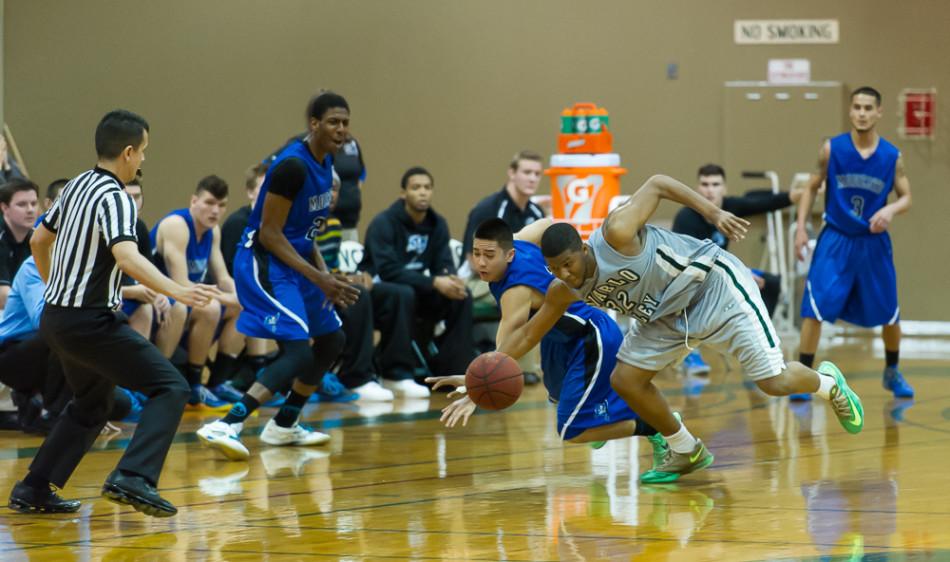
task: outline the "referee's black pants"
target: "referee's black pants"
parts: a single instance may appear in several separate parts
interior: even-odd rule
[[[116,384],[145,394],[149,399],[142,410],[139,424],[116,469],[140,476],[156,486],[191,389],[182,376],[154,346],[129,327],[124,314],[102,309],[70,309],[47,304],[41,318],[40,333],[61,360],[66,380],[75,395],[40,448],[30,466],[30,472],[45,478],[58,487],[63,487],[102,429],[113,406],[113,391]]]

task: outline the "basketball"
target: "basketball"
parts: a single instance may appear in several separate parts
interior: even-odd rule
[[[468,367],[465,377],[465,384],[469,398],[479,407],[491,410],[499,410],[509,407],[517,401],[521,394],[524,384],[523,374],[517,362],[507,355],[499,352],[487,352],[476,357]]]

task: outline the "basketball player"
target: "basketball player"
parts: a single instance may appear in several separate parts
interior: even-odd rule
[[[654,466],[665,457],[667,445],[656,430],[641,420],[610,387],[610,378],[623,337],[616,323],[605,313],[579,301],[574,301],[541,340],[541,361],[544,382],[551,400],[557,404],[557,427],[560,438],[571,443],[590,443],[597,448],[605,441],[639,435],[646,436],[654,450]],[[501,317],[495,341],[504,341],[512,331],[523,326],[544,303],[544,295],[554,278],[547,269],[538,244],[544,231],[551,223],[551,219],[542,219],[513,235],[510,227],[503,219],[493,218],[480,223],[474,231],[471,262],[480,278],[486,281],[501,310]],[[443,409],[442,421],[450,428],[460,421],[464,426],[475,409],[475,404],[468,396],[464,396]],[[464,386],[464,376],[457,375],[448,377],[430,377],[425,380],[434,384],[433,388],[450,385]],[[652,470],[640,477],[642,482],[651,482]]]
[[[796,361],[785,365],[776,334],[748,269],[736,258],[708,240],[698,240],[646,224],[663,198],[694,208],[723,233],[736,241],[744,236],[748,223],[715,206],[685,185],[667,176],[652,176],[626,203],[613,211],[585,245],[571,224],[562,223],[549,226],[541,238],[541,249],[550,270],[558,279],[548,289],[544,304],[526,325],[509,333],[498,350],[515,356],[534,346],[576,300],[585,299],[589,304],[614,310],[636,320],[624,338],[611,379],[613,388],[646,423],[660,431],[671,447],[656,472],[672,480],[713,463],[713,455],[673,415],[665,399],[651,381],[658,371],[681,360],[691,350],[704,344],[736,357],[749,377],[767,394],[777,396],[809,392],[829,400],[843,427],[850,433],[860,433],[864,423],[861,401],[848,386],[842,373],[830,362],[821,363],[818,373]]]
[[[300,425],[298,419],[301,410],[327,370],[340,354],[345,342],[340,320],[332,305],[346,306],[355,302],[359,294],[357,289],[329,273],[313,240],[330,212],[333,156],[344,142],[349,122],[349,106],[343,97],[331,92],[324,92],[311,99],[307,109],[309,133],[304,139],[291,141],[277,156],[267,172],[234,260],[235,284],[242,309],[237,326],[239,331],[250,337],[276,340],[281,351],[277,360],[265,367],[257,381],[224,418],[203,426],[196,433],[205,444],[220,451],[230,460],[246,460],[250,454],[238,437],[246,418],[263,403],[293,381],[290,393],[276,416],[266,424],[259,438],[269,445],[319,445],[328,441],[330,436]]]
[[[873,88],[863,86],[852,93],[849,113],[852,129],[825,142],[820,151],[818,168],[802,198],[799,208],[795,242],[797,255],[802,259],[808,236],[805,228],[817,190],[826,180],[824,227],[817,241],[801,306],[803,321],[800,346],[800,361],[808,366],[813,362],[821,332],[821,321],[834,323],[838,318],[865,327],[881,326],[886,358],[882,385],[898,398],[913,398],[913,388],[904,379],[898,367],[901,333],[891,241],[887,230],[894,217],[907,211],[911,205],[911,193],[901,154],[897,148],[877,133],[876,124],[882,115],[881,94]],[[894,202],[886,204],[892,189],[898,196]]]

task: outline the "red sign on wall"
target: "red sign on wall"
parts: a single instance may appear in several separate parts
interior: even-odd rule
[[[903,89],[900,95],[901,113],[901,119],[899,130],[901,137],[907,139],[933,139],[935,132],[936,102],[936,89]]]

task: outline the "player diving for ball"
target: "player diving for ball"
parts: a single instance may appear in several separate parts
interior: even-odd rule
[[[667,176],[655,175],[642,185],[626,203],[613,211],[585,245],[572,225],[561,223],[548,226],[541,238],[541,249],[547,265],[557,280],[547,288],[544,303],[527,323],[508,333],[499,342],[499,350],[516,357],[533,347],[579,299],[601,308],[614,310],[635,320],[621,344],[610,380],[612,388],[646,423],[660,431],[669,445],[668,453],[654,472],[671,480],[711,465],[714,456],[672,413],[667,402],[652,380],[658,371],[682,360],[690,350],[704,345],[737,358],[745,373],[765,393],[776,397],[797,393],[814,393],[828,401],[843,428],[852,435],[861,431],[864,421],[862,404],[834,363],[822,362],[817,372],[796,361],[785,364],[776,333],[749,270],[735,257],[709,240],[699,240],[646,224],[663,198],[691,207],[732,240],[743,239],[748,222],[720,209],[680,182]]]
[[[638,435],[647,437],[653,448],[654,467],[667,456],[667,445],[657,431],[646,423],[611,389],[610,378],[623,337],[616,323],[604,312],[579,301],[574,301],[540,340],[543,381],[553,402],[557,403],[557,427],[560,438],[571,443],[589,443],[598,448],[604,441]],[[483,222],[475,229],[472,256],[477,273],[489,286],[501,309],[501,317],[495,341],[505,342],[511,333],[522,327],[543,304],[545,292],[555,279],[547,269],[539,246],[541,235],[551,223],[550,218],[536,222],[513,235],[511,228],[501,219],[494,218]],[[442,422],[453,428],[460,420],[464,426],[476,408],[475,403],[465,394],[443,410]],[[435,387],[464,385],[464,375],[426,378]],[[646,483],[676,480],[650,470],[641,475],[640,480]],[[531,348],[517,353],[499,348],[517,360]]]

